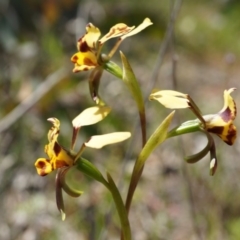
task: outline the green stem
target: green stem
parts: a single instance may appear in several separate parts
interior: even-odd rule
[[[130,224],[128,219],[128,215],[123,201],[121,196],[113,180],[110,175],[110,174],[107,173],[108,183],[104,178],[101,173],[92,163],[85,159],[81,158],[76,162],[76,168],[88,176],[102,183],[110,192],[112,196],[117,209],[118,214],[120,219],[122,233],[124,238],[122,239],[127,240],[131,240],[131,233]]]
[[[167,138],[171,138],[172,137],[177,136],[194,132],[201,131],[202,131],[202,125],[199,121],[198,119],[196,120],[191,120],[184,123],[174,128],[170,131],[167,134]]]
[[[122,232],[121,233],[123,237],[123,240],[131,240],[131,231],[127,212],[124,203],[120,194],[112,178],[109,173],[107,173],[107,177],[109,182],[109,190],[110,190],[114,200],[120,219],[122,228]]]

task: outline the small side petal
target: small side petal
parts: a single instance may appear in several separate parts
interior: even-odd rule
[[[108,115],[111,110],[111,108],[104,106],[94,106],[96,107],[92,107],[88,108],[82,112],[72,121],[73,127],[77,129],[83,126],[91,125],[96,123],[102,120]]]
[[[129,132],[115,132],[113,133],[101,135],[92,136],[88,142],[85,142],[85,146],[92,148],[99,149],[106,145],[112,144],[116,143],[121,142],[127,139],[131,136],[131,133]]]
[[[101,44],[102,44],[109,40],[109,39],[121,36],[126,34],[132,31],[135,27],[135,26],[130,27],[123,23],[120,23],[115,25],[109,30],[110,31],[99,40],[100,45]]]
[[[236,118],[237,112],[235,101],[233,99],[230,94],[231,93],[235,90],[236,90],[236,88],[232,88],[228,90],[225,90],[224,93],[224,105],[222,109],[219,113],[224,121],[227,122],[230,120],[234,120]]]
[[[53,171],[52,166],[50,162],[50,160],[43,158],[39,158],[35,163],[35,165],[37,172],[40,176],[44,176],[48,174]]]
[[[64,221],[66,217],[64,204],[62,192],[61,175],[62,169],[58,169],[55,180],[56,194],[56,201],[57,207],[61,214],[62,220],[63,221]]]
[[[187,95],[176,91],[166,90],[159,91],[153,90],[149,97],[150,100],[156,100],[167,108],[174,109],[190,108],[189,101],[187,98]]]
[[[147,27],[153,24],[149,18],[145,18],[143,22],[136,28],[132,31],[130,33],[126,34],[120,38],[123,40],[126,38],[136,34],[143,30]]]
[[[48,138],[49,142],[53,142],[57,141],[58,136],[60,131],[60,121],[56,118],[48,118],[47,120],[53,124],[53,125],[50,129],[48,133]]]

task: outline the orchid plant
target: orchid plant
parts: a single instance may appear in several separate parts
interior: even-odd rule
[[[211,133],[215,134],[221,138],[227,145],[232,145],[236,139],[237,131],[233,123],[236,116],[236,105],[231,95],[235,88],[224,91],[224,105],[221,111],[216,114],[203,115],[191,97],[187,94],[171,90],[158,90],[154,89],[148,99],[157,101],[167,108],[174,109],[181,109],[188,108],[194,113],[197,119],[187,121],[177,126],[171,130],[168,129],[174,115],[174,111],[169,114],[160,124],[147,140],[146,127],[145,105],[139,84],[129,62],[124,54],[120,52],[122,63],[122,68],[110,60],[123,40],[138,33],[153,24],[150,19],[146,18],[140,25],[135,28],[134,26],[130,27],[122,23],[117,24],[111,28],[107,34],[100,38],[101,32],[97,27],[90,23],[86,27],[86,34],[81,37],[77,43],[78,52],[73,55],[71,60],[74,64],[73,72],[76,73],[84,71],[91,70],[89,80],[90,94],[96,105],[81,112],[72,122],[73,128],[71,143],[71,147],[67,149],[57,142],[60,131],[60,121],[53,117],[48,119],[53,125],[48,133],[48,139],[49,143],[45,146],[45,152],[49,158],[40,158],[36,161],[35,165],[37,172],[40,176],[45,176],[55,170],[57,171],[56,178],[56,198],[57,206],[64,220],[66,215],[63,201],[62,190],[72,197],[79,197],[83,192],[78,189],[73,188],[67,181],[69,170],[73,168],[103,184],[111,193],[117,209],[121,225],[122,239],[127,240],[132,239],[130,224],[128,217],[134,193],[140,179],[147,160],[153,150],[166,140],[176,136],[193,132],[200,132],[206,135],[208,142],[206,147],[198,153],[184,158],[187,163],[195,163],[210,153],[210,175],[214,175],[216,171],[217,167],[216,147]],[[136,103],[138,109],[142,136],[142,148],[136,159],[129,184],[128,191],[125,203],[119,190],[108,172],[105,177],[92,162],[82,157],[85,147],[99,149],[106,145],[124,141],[130,137],[132,133],[126,132],[117,132],[93,136],[81,145],[77,152],[74,151],[77,135],[82,127],[100,122],[109,115],[111,110],[107,105],[100,97],[98,93],[98,88],[102,74],[104,69],[123,81],[126,85]],[[118,38],[115,45],[109,54],[102,54],[103,45],[111,38]]]

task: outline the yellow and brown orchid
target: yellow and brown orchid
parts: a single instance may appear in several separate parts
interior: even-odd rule
[[[107,145],[112,144],[123,141],[129,138],[132,135],[128,132],[116,132],[108,134],[99,135],[93,136],[87,141],[83,143],[79,151],[76,153],[73,152],[74,144],[75,146],[76,136],[79,131],[81,127],[94,124],[104,119],[109,113],[111,109],[105,106],[95,106],[85,110],[81,113],[72,121],[73,127],[73,132],[71,148],[72,149],[68,150],[59,144],[57,140],[60,132],[60,121],[56,118],[50,118],[48,119],[53,125],[48,133],[48,139],[49,143],[45,147],[45,152],[49,158],[40,158],[35,162],[35,166],[38,174],[41,176],[45,176],[55,170],[57,170],[56,181],[56,198],[57,206],[62,215],[62,219],[65,220],[64,205],[63,201],[62,190],[63,190],[69,195],[73,197],[79,197],[83,192],[72,188],[67,183],[65,179],[68,171],[71,167],[79,163],[79,161],[82,161],[81,156],[83,152],[86,147],[92,148],[99,149]],[[96,172],[96,168],[93,166],[93,172]],[[97,173],[98,176],[101,173]]]
[[[224,105],[221,111],[220,110],[217,114],[211,115],[207,115],[203,116],[204,119],[206,123],[206,130],[217,135],[225,142],[229,145],[233,145],[237,135],[237,131],[236,127],[233,123],[236,117],[237,113],[236,105],[234,100],[233,99],[230,94],[236,89],[234,88],[230,88],[232,89],[226,90],[224,92]]]
[[[35,166],[37,170],[37,172],[40,176],[44,176],[55,170],[59,168],[72,166],[74,162],[74,155],[72,154],[60,145],[57,141],[58,136],[60,131],[60,122],[58,119],[54,118],[49,118],[48,121],[50,121],[53,125],[49,131],[48,134],[48,138],[49,144],[45,145],[45,152],[48,156],[48,160],[47,158],[40,158],[36,161]]]
[[[160,91],[154,90],[151,94],[149,98],[151,100],[156,100],[166,107],[171,109],[188,108],[192,110],[196,115],[202,123],[203,129],[209,132],[213,133],[217,135],[225,142],[229,145],[233,144],[236,138],[237,132],[236,126],[233,123],[237,113],[235,101],[233,99],[230,94],[236,89],[232,88],[224,91],[224,105],[222,109],[217,114],[202,115],[196,104],[192,100],[189,95],[181,93],[176,91],[164,90]]]
[[[157,90],[153,90],[149,98],[151,100],[156,100],[167,108],[174,109],[180,109],[187,108],[191,109],[198,119],[188,121],[173,129],[168,133],[168,137],[171,137],[191,132],[200,131],[206,134],[208,139],[208,143],[206,147],[200,152],[191,156],[184,158],[189,163],[194,163],[198,161],[202,158],[210,151],[211,162],[210,160],[210,175],[213,175],[215,173],[217,166],[217,161],[215,145],[214,141],[210,133],[213,133],[220,137],[223,141],[229,145],[233,145],[235,140],[237,136],[237,131],[236,127],[233,123],[236,117],[237,112],[236,105],[234,100],[230,95],[236,88],[232,88],[224,91],[224,105],[222,109],[217,114],[202,115],[199,109],[189,95],[185,94],[175,91],[165,90],[161,91]]]
[[[105,42],[112,38],[120,37],[116,44],[108,55],[108,59],[110,59],[116,51],[121,42],[126,38],[134,35],[138,33],[153,23],[151,21],[149,18],[145,18],[143,22],[139,26],[135,28],[135,26],[130,27],[123,23],[115,24],[109,31],[109,32],[100,39],[101,34],[100,30],[91,23],[86,26],[86,34],[84,35],[78,40],[77,45],[78,52],[72,56],[71,61],[75,64],[73,72],[86,71],[94,68],[101,65],[101,61],[100,56],[101,50]]]

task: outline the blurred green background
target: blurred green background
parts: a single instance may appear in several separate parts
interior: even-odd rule
[[[38,176],[34,166],[35,159],[45,157],[44,146],[47,142],[47,133],[51,125],[46,119],[50,117],[57,117],[61,122],[61,133],[58,141],[68,148],[70,144],[72,131],[71,120],[84,109],[93,105],[89,93],[87,80],[90,72],[73,74],[70,58],[76,51],[76,41],[85,31],[85,25],[90,22],[99,27],[104,35],[116,23],[123,22],[129,25],[138,25],[145,17],[149,17],[154,24],[137,35],[125,40],[120,48],[128,58],[141,85],[144,95],[148,96],[152,88],[174,89],[190,94],[204,114],[218,112],[223,106],[223,90],[233,87],[239,89],[240,63],[240,4],[239,0],[183,1],[174,26],[174,35],[158,70],[158,76],[156,82],[152,77],[159,50],[162,45],[169,21],[172,6],[181,1],[157,0],[146,1],[140,0],[104,1],[48,0],[1,0],[0,5],[0,118],[1,143],[0,148],[0,240],[14,240],[119,239],[119,221],[109,193],[98,183],[77,174],[74,179],[84,193],[80,198],[74,199],[64,194],[67,219],[63,223],[55,203],[54,173],[44,177]],[[166,240],[207,239],[211,240],[232,239],[240,239],[240,178],[239,149],[240,143],[237,138],[234,146],[230,147],[215,137],[219,162],[218,170],[214,177],[209,176],[209,157],[192,166],[184,163],[183,156],[196,152],[204,147],[206,140],[202,135],[192,134],[181,138],[168,140],[152,154],[148,161],[134,199],[130,216],[133,238],[138,240],[159,239]],[[81,130],[77,145],[92,135],[117,131],[131,131],[133,135],[132,139],[122,143],[106,147],[100,150],[87,150],[83,156],[95,163],[104,174],[108,170],[120,186],[123,197],[125,197],[134,161],[140,148],[137,110],[134,103],[122,82],[105,72],[101,81],[100,94],[113,110],[104,121]],[[148,137],[169,112],[155,102],[147,103]],[[179,114],[182,121],[194,118],[190,111],[184,110]],[[116,41],[112,40],[107,43],[103,50],[107,53]],[[240,97],[238,90],[232,94],[238,105]],[[117,52],[113,60],[121,65],[120,57]],[[239,128],[239,119],[235,123]]]

